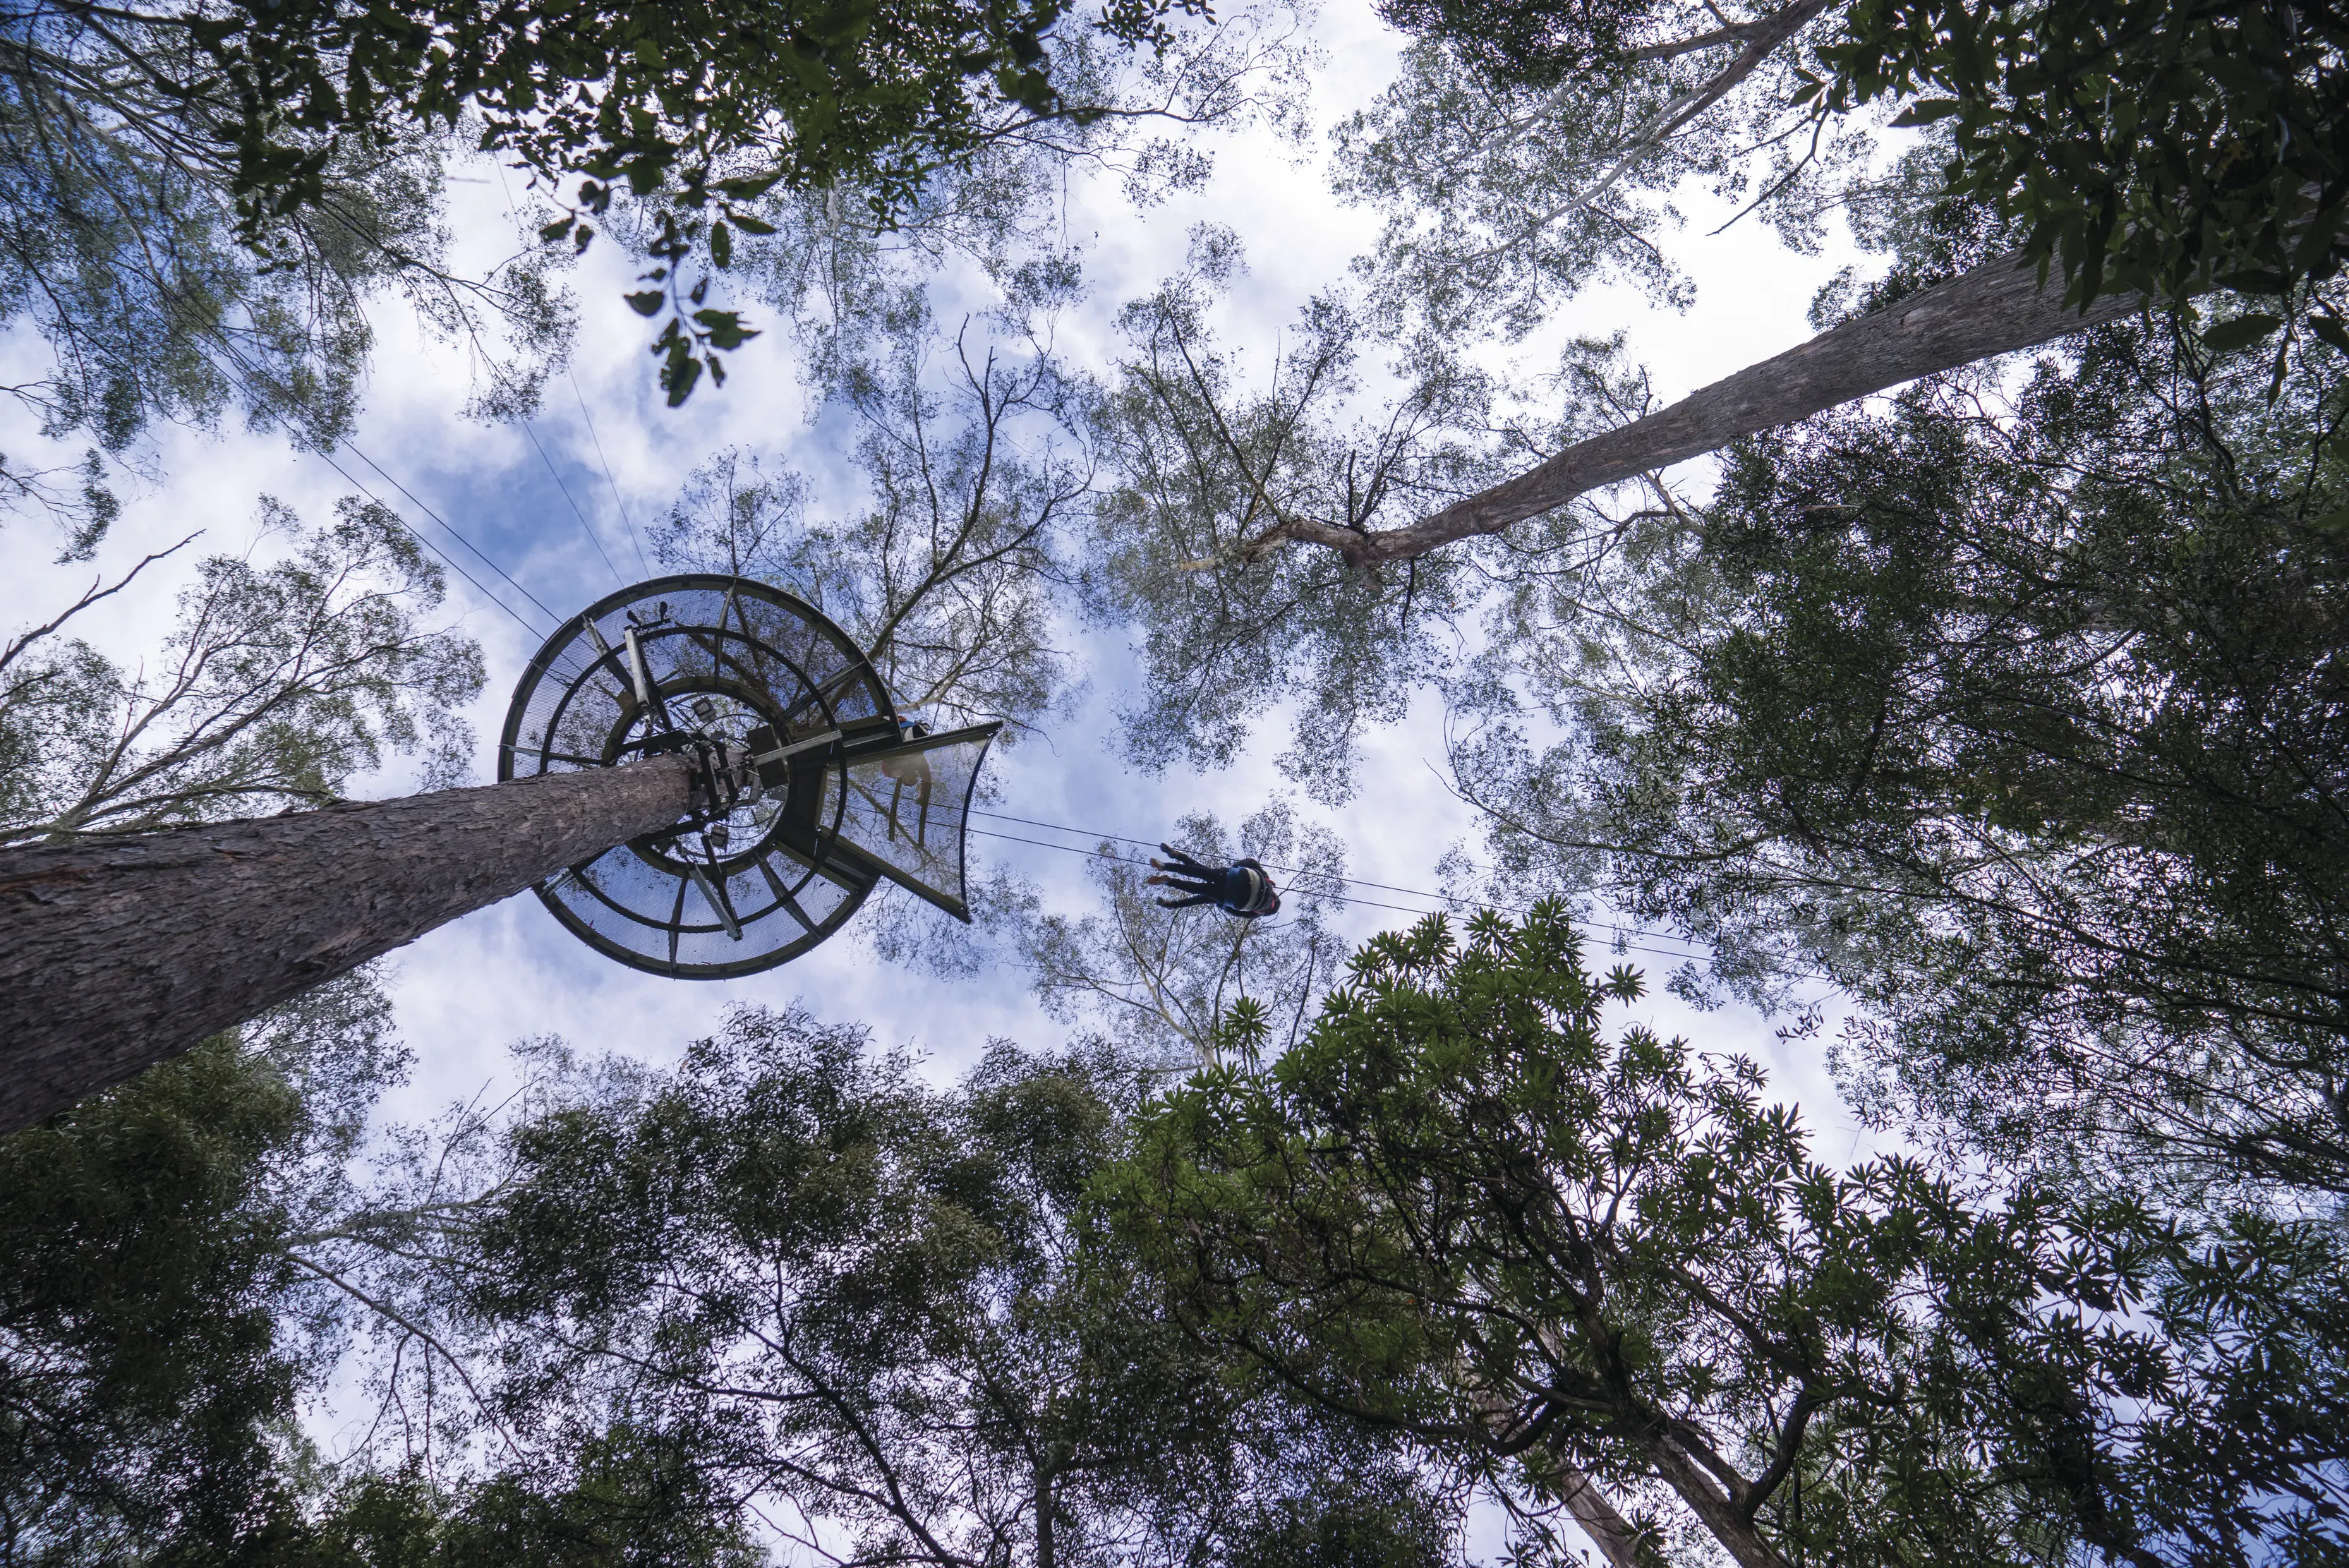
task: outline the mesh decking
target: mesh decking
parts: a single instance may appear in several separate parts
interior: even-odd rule
[[[873,868],[967,922],[969,919],[965,881],[964,842],[968,808],[982,760],[1000,723],[990,723],[874,751],[852,753],[846,763],[847,798],[839,830],[843,842],[873,863]]]

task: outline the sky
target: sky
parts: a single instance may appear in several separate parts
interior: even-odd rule
[[[559,617],[618,586],[582,531],[592,526],[622,574],[640,576],[629,535],[663,512],[694,466],[726,446],[743,446],[823,479],[842,467],[809,421],[784,334],[771,333],[734,356],[729,382],[668,411],[654,382],[647,327],[617,299],[630,269],[609,245],[594,248],[573,282],[581,322],[571,375],[556,377],[529,428],[467,421],[465,368],[453,348],[424,339],[397,303],[377,311],[378,342],[355,444],[412,496],[453,523]],[[804,1004],[823,1019],[863,1021],[881,1044],[913,1045],[935,1077],[951,1077],[995,1035],[1048,1047],[1066,1032],[1040,1012],[1014,967],[951,981],[890,968],[850,935],[774,971],[723,983],[674,981],[622,968],[588,950],[525,894],[446,926],[393,955],[388,984],[416,1067],[384,1114],[410,1121],[512,1078],[508,1046],[541,1035],[667,1063],[734,1003]],[[1216,323],[1228,342],[1263,345],[1373,239],[1375,216],[1338,203],[1325,187],[1327,136],[1298,148],[1256,133],[1215,140],[1216,175],[1206,187],[1136,214],[1109,180],[1071,188],[1068,228],[1084,247],[1090,295],[1061,325],[1061,347],[1100,365],[1116,309],[1180,265],[1191,225],[1210,219],[1237,231],[1249,264]],[[325,463],[267,434],[159,431],[150,469],[94,564],[57,566],[57,537],[33,517],[0,527],[0,621],[12,630],[71,598],[97,570],[113,571],[199,527],[203,551],[270,550],[254,537],[259,496],[271,493],[316,522],[351,487]],[[1697,285],[1692,307],[1676,314],[1626,289],[1597,287],[1567,307],[1562,330],[1603,334],[1621,327],[1663,397],[1673,398],[1809,337],[1804,313],[1816,288],[1853,255],[1847,244],[1797,256],[1750,220],[1715,237],[1701,195],[1670,252]],[[1185,812],[1208,808],[1230,823],[1288,789],[1273,763],[1287,728],[1277,717],[1229,769],[1136,774],[1114,753],[1112,715],[1135,666],[1118,635],[1066,629],[1089,683],[1081,710],[1036,742],[993,758],[999,812],[1152,841]],[[1299,799],[1300,812],[1341,836],[1354,877],[1427,889],[1447,846],[1477,841],[1477,822],[1444,786],[1442,706],[1431,694],[1370,744],[1362,790],[1339,809]],[[1625,1015],[1714,1050],[1748,1052],[1770,1065],[1778,1094],[1800,1101],[1826,1159],[1847,1159],[1867,1142],[1836,1098],[1814,1042],[1788,1046],[1773,1033],[1781,1023],[1736,1007],[1699,1014],[1658,988]],[[1367,102],[1392,78],[1399,42],[1359,0],[1322,10],[1314,119],[1322,129]],[[452,579],[452,601],[486,652],[490,682],[471,715],[484,783],[509,694],[539,635]],[[160,571],[87,619],[82,634],[128,664],[149,649],[185,576]],[[519,244],[494,166],[454,170],[452,224],[459,260],[482,261]],[[1048,906],[1081,915],[1090,901],[1079,857],[1001,841],[974,840],[973,869],[1007,862],[1040,885]],[[1355,940],[1406,915],[1356,907],[1338,922]],[[417,506],[345,458],[429,537],[446,543]],[[413,782],[396,767],[354,793],[398,794]],[[0,357],[37,363],[38,345],[0,341]],[[15,452],[36,442],[0,420],[0,448]],[[1670,961],[1632,953],[1658,978]]]

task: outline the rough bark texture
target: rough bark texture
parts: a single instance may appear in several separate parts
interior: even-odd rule
[[[0,1133],[16,1130],[182,1051],[274,1003],[626,840],[678,820],[688,805],[688,764],[673,756],[642,763],[274,816],[0,853]]]
[[[2106,296],[2093,302],[2085,313],[2063,306],[2060,279],[2042,289],[2036,271],[2007,254],[1823,334],[1779,356],[1746,368],[1652,415],[1569,447],[1528,472],[1398,529],[1361,532],[1299,519],[1269,529],[1260,545],[1286,538],[1333,547],[1361,566],[1409,559],[1464,538],[1495,533],[1593,491],[1718,449],[1734,441],[1921,377],[2003,353],[2030,348],[2146,307],[2144,296]]]

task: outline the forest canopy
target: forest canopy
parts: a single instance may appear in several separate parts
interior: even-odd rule
[[[885,892],[842,962],[882,983],[838,995],[601,992],[514,943],[471,984],[565,988],[573,1038],[523,1038],[494,1068],[388,966],[352,972],[0,1144],[0,1552],[25,1563],[1392,1564],[1958,1568],[2336,1563],[2349,1542],[2349,686],[2344,20],[2326,4],[1392,0],[1376,10],[1392,73],[1334,120],[1326,24],[1282,4],[278,4],[37,6],[0,19],[0,302],[18,354],[1,542],[99,572],[0,628],[0,855],[470,782],[499,649],[420,540],[419,488],[295,505],[254,494],[243,542],[155,531],[208,431],[342,452],[409,319],[466,367],[471,415],[523,429],[572,510],[483,549],[498,573],[622,575],[544,440],[551,379],[626,336],[647,447],[698,442],[771,367],[753,408],[645,500],[585,428],[645,570],[756,577],[846,628],[910,720],[1001,726],[998,753],[1112,803],[1153,775],[1200,796],[1154,834],[1280,879],[1277,919],[1164,907],[1122,808],[1087,809],[1081,874],[1038,882],[1005,846],[1054,809],[996,801],[966,931]],[[1640,308],[1699,310],[1697,252],[1806,264],[1823,284],[1767,358],[1656,369]],[[1347,820],[1424,847],[1381,750],[1436,717],[1428,759],[1468,816],[1409,924]],[[1288,160],[1365,238],[1361,255],[1268,256],[1227,172]],[[495,189],[520,239],[464,234],[464,181]],[[967,998],[1032,997],[1009,1041]],[[500,474],[456,476],[487,514]]]

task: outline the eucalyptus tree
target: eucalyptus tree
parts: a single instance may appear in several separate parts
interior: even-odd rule
[[[1262,376],[1211,332],[1206,315],[1240,269],[1236,235],[1203,227],[1184,273],[1125,311],[1120,369],[1099,415],[1114,480],[1097,509],[1087,581],[1097,615],[1134,625],[1153,684],[1128,737],[1137,760],[1226,757],[1250,718],[1287,701],[1303,715],[1289,762],[1299,775],[1342,787],[1364,727],[1397,717],[1418,690],[1445,675],[1491,595],[1507,596],[1563,561],[1611,547],[1609,525],[1589,516],[1631,485],[1653,488],[1668,466],[1890,384],[2064,335],[2131,312],[2140,302],[2114,296],[2076,316],[2025,273],[1996,258],[1914,292],[1912,272],[1984,247],[1971,217],[1951,229],[1903,202],[1871,219],[1902,266],[1846,315],[1848,279],[1829,292],[1818,337],[1665,407],[1620,358],[1622,337],[1563,344],[1553,370],[1530,383],[1486,365],[1464,327],[1423,320],[1396,339],[1378,300],[1333,292],[1309,301]],[[1365,409],[1370,352],[1383,339],[1395,345],[1385,379],[1399,388],[1382,410]]]
[[[1340,170],[1393,216],[1356,300],[1315,300],[1268,372],[1254,375],[1205,326],[1212,264],[1139,307],[1111,413],[1121,472],[1094,545],[1102,610],[1138,622],[1154,692],[1131,738],[1138,758],[1211,760],[1283,701],[1341,763],[1351,728],[1393,714],[1416,682],[1489,716],[1528,701],[1568,734],[1547,758],[1514,750],[1505,723],[1459,758],[1469,791],[1494,813],[1512,874],[1611,899],[1719,942],[1720,979],[1767,1001],[1825,974],[1864,1000],[1889,1033],[1852,1035],[1843,1058],[1882,1111],[1994,1146],[2132,1161],[2133,1180],[2332,1186],[2339,1140],[2323,826],[2333,790],[2319,740],[2228,728],[2290,688],[2320,733],[2326,612],[2269,606],[2248,564],[2203,578],[2165,567],[2173,608],[2239,654],[2177,656],[2231,693],[2192,719],[2155,697],[2173,677],[2163,609],[2120,615],[2096,573],[2146,579],[2119,543],[2130,531],[2248,563],[2266,548],[2276,591],[2321,567],[2334,473],[2341,296],[2329,270],[2325,189],[2259,214],[2271,179],[2312,180],[2309,152],[2243,115],[2266,92],[2290,126],[2321,125],[2338,83],[2322,17],[2261,56],[2262,87],[2229,67],[2199,90],[2178,62],[2250,47],[2274,16],[2194,11],[2175,36],[2111,34],[2113,99],[2142,65],[2159,91],[2141,140],[2076,159],[2095,201],[2162,203],[2160,179],[2215,180],[2191,126],[2240,152],[2240,200],[2207,183],[2172,204],[2199,240],[2149,218],[2086,243],[2049,185],[1992,190],[1982,126],[2086,113],[2075,88],[2033,73],[2029,29],[2044,26],[2066,72],[2115,9],[2064,14],[1993,7],[1971,79],[1947,119],[1889,168],[1834,170],[1833,134],[1876,88],[1797,97],[1850,58],[1852,32],[1927,11],[1794,6],[1672,32],[1662,8],[1413,9],[1428,36],[1396,89],[1345,133]],[[1792,234],[1832,196],[1894,267],[1865,290],[1843,278],[1814,302],[1812,342],[1664,407],[1614,340],[1567,344],[1549,380],[1516,385],[1461,343],[1464,331],[1525,334],[1610,263],[1600,231],[1657,233],[1675,182],[1760,171],[1720,136],[1823,115],[1829,140],[1759,208]],[[1868,785],[1875,732],[1795,733],[1871,688],[1828,633],[1834,614],[1927,628],[1956,648],[1974,625],[2036,624],[2054,579],[2078,598],[2067,630],[2032,646],[2086,659],[2048,701],[2115,744],[2166,725],[2198,806],[2172,811],[2180,784],[2069,749],[2027,837],[1948,773],[1917,798]],[[1954,445],[1920,441],[1874,497],[1929,538],[1938,527],[2006,567],[1855,578],[1856,537],[1818,538],[1760,579],[1662,467],[1908,378],[2087,328],[2065,350],[2095,359],[2126,338],[2141,349],[1995,415],[1992,367],[1943,411]],[[1957,680],[1955,653],[1906,666],[1905,742],[1939,769],[1992,732],[2029,752],[2013,667]],[[1597,113],[1591,95],[1710,63],[1648,120]],[[1357,367],[1383,341],[1401,389],[1383,418],[1358,418]],[[2268,759],[2259,787],[2220,784],[2192,751],[2241,742]],[[2237,291],[2116,332],[2153,287],[2167,300],[2222,279]],[[2281,531],[2268,547],[2204,514],[2225,496]],[[2071,292],[2013,264],[2033,244],[2073,267]],[[1817,746],[1840,750],[1848,793],[1808,786]],[[1487,135],[1442,142],[1453,114],[1485,114]],[[2289,655],[2268,640],[2279,616],[2311,639]],[[1673,281],[1648,260],[1620,265],[1668,296]],[[2262,836],[2288,821],[2318,838],[2289,848]],[[1772,681],[1818,706],[1761,708]],[[1517,164],[1565,150],[1547,186]],[[1767,647],[1733,681],[1715,657]],[[1826,488],[1860,488],[1860,449]],[[1732,514],[1757,515],[1754,492],[1731,492]],[[1851,440],[1869,421],[1820,421]],[[2101,706],[2125,690],[2143,711]]]
[[[738,1520],[698,1489],[689,1458],[617,1427],[553,1462],[438,1485],[409,1468],[327,1461],[300,1430],[308,1405],[342,1372],[367,1376],[351,1346],[383,1303],[362,1281],[334,1269],[333,1240],[359,1226],[382,1238],[392,1220],[359,1166],[377,1099],[408,1067],[375,973],[365,969],[337,977],[0,1142],[10,1179],[0,1210],[7,1278],[0,1301],[0,1547],[19,1563],[505,1563],[533,1552],[638,1551],[675,1562],[752,1562]],[[440,571],[381,509],[346,503],[333,524],[312,529],[264,501],[263,536],[248,553],[199,562],[157,656],[129,671],[70,635],[78,621],[189,543],[104,579],[0,654],[0,732],[8,738],[0,813],[14,843],[140,847],[155,828],[335,803],[354,778],[410,754],[429,782],[447,782],[469,750],[459,709],[481,686],[479,649],[433,619],[443,596]],[[457,1426],[460,1446],[481,1431],[478,1411]],[[151,934],[179,916],[150,910]]]
[[[1347,679],[1357,649],[1392,639],[1408,668],[1407,602],[1423,610],[1428,569],[1509,580],[1555,542],[1578,497],[1643,483],[1666,467],[1907,380],[2040,344],[2220,285],[2257,297],[2254,308],[2221,311],[2220,346],[2289,326],[2292,341],[2345,331],[2321,286],[2337,268],[2339,22],[2299,7],[2172,5],[1969,8],[1797,1],[1777,5],[1391,6],[1389,16],[1416,36],[1396,85],[1340,131],[1337,188],[1386,216],[1376,250],[1361,261],[1349,337],[1388,350],[1391,394],[1365,400],[1348,378],[1303,379],[1285,349],[1249,386],[1197,326],[1158,312],[1204,376],[1169,404],[1160,351],[1130,353],[1125,375],[1153,445],[1189,460],[1213,486],[1174,504],[1147,462],[1125,492],[1139,528],[1115,544],[1119,612],[1143,621],[1146,641],[1182,642],[1208,598],[1299,607],[1298,614],[1230,619],[1208,672],[1192,664],[1193,682],[1247,709],[1291,697],[1374,718],[1394,682]],[[1661,304],[1686,297],[1661,238],[1679,223],[1678,195],[1702,184],[1807,250],[1840,212],[1868,246],[1894,252],[1892,272],[1807,343],[1662,407],[1649,400],[1588,422],[1568,385],[1497,376],[1490,348],[1553,331],[1561,306],[1597,281],[1628,281]],[[1904,153],[1882,135],[1894,106],[1910,90],[1951,93],[1909,111],[1925,140]],[[1415,469],[1441,473],[1437,486],[1360,479],[1398,473],[1397,431]],[[1296,335],[1309,346],[1325,336],[1332,305],[1315,301]],[[1209,545],[1185,553],[1133,536],[1164,532]],[[2066,150],[2061,172],[2036,162],[2049,136]]]
[[[1490,464],[1457,429],[1485,421],[1497,395],[1491,383],[1448,354],[1432,351],[1416,396],[1382,424],[1331,429],[1329,406],[1355,388],[1362,369],[1360,320],[1340,299],[1315,301],[1278,359],[1272,385],[1255,396],[1236,389],[1240,366],[1206,336],[1202,317],[1244,267],[1236,234],[1206,226],[1195,232],[1185,272],[1122,313],[1123,366],[1094,416],[1111,483],[1092,511],[1083,585],[1087,608],[1098,622],[1133,627],[1147,675],[1144,696],[1128,714],[1126,748],[1143,765],[1226,763],[1247,740],[1255,720],[1286,696],[1299,703],[1288,771],[1333,797],[1347,793],[1351,759],[1368,725],[1399,717],[1415,688],[1446,662],[1445,618],[1465,589],[1459,563],[1442,558],[1407,564],[1398,584],[1351,572],[1335,554],[1271,551],[1241,565],[1244,545],[1299,496],[1361,527],[1387,510],[1443,494]]]
[[[1084,1201],[1092,1178],[1122,1147],[1140,1075],[1106,1046],[1041,1057],[995,1042],[954,1085],[932,1088],[903,1054],[874,1052],[863,1030],[823,1026],[802,1012],[741,1008],[668,1074],[537,1046],[538,1076],[513,1112],[460,1127],[453,1154],[419,1147],[415,1199],[312,1243],[319,1266],[378,1279],[392,1309],[492,1415],[502,1466],[574,1449],[585,1436],[624,1426],[687,1457],[703,1484],[788,1547],[850,1563],[1042,1564],[1261,1562],[1281,1543],[1359,1542],[1392,1564],[1444,1562],[1450,1507],[1390,1444],[1318,1418],[1185,1337],[1164,1313],[1154,1282],[1094,1226]],[[413,1365],[385,1385],[386,1410],[413,1424],[425,1384]]]
[[[326,985],[179,1060],[0,1142],[10,1176],[0,1214],[8,1262],[0,1365],[0,1520],[11,1560],[31,1563],[140,1560],[177,1552],[191,1562],[259,1552],[299,1524],[305,1501],[289,1436],[298,1400],[327,1373],[336,1349],[332,1294],[289,1261],[285,1241],[359,1202],[349,1174],[376,1096],[406,1070],[382,992],[365,971]],[[254,549],[198,561],[154,657],[128,670],[73,635],[79,622],[144,575],[178,566],[191,539],[111,576],[0,647],[0,835],[14,845],[90,838],[322,802],[402,753],[445,770],[463,748],[459,708],[480,689],[480,653],[469,639],[434,623],[443,593],[439,568],[379,510],[346,503],[332,524],[310,528],[267,501]]]
[[[2340,827],[2349,731],[2341,680],[2343,355],[2321,341],[2295,344],[2281,385],[2266,352],[2213,353],[2192,335],[2114,326],[2089,338],[2075,369],[2045,364],[2010,403],[1981,382],[1927,382],[1882,414],[1826,419],[1735,452],[1711,505],[1626,522],[1628,544],[1604,566],[1529,596],[1483,688],[1492,724],[1454,759],[1467,792],[1489,809],[1509,881],[1592,890],[1714,943],[1717,983],[1761,999],[1787,994],[1789,975],[1822,971],[1866,1006],[1841,1052],[1850,1085],[1884,1116],[1962,1133],[2009,1158],[2061,1161],[2187,1202],[2248,1185],[2275,1196],[2349,1191],[2341,896],[2349,880]],[[1564,726],[1556,745],[1527,744],[1519,701]]]
[[[1642,993],[1636,972],[1592,973],[1562,903],[1546,900],[1521,924],[1481,915],[1460,942],[1440,916],[1368,943],[1301,1040],[1265,1064],[1198,1075],[1147,1110],[1132,1154],[1101,1187],[1117,1227],[1181,1294],[1185,1321],[1323,1407],[1417,1440],[1482,1474],[1520,1513],[1526,1555],[1569,1559],[1563,1512],[1619,1568],[1661,1562],[2015,1563],[2330,1562],[2343,1546],[2339,1420],[2349,1385],[2338,1226],[2243,1211],[2182,1228],[2125,1199],[2074,1206],[2036,1183],[1959,1182],[1904,1156],[1837,1171],[1818,1164],[1793,1109],[1764,1103],[1759,1068],[1606,1017]],[[1236,1015],[1230,1056],[1251,1063],[1267,1021]]]

